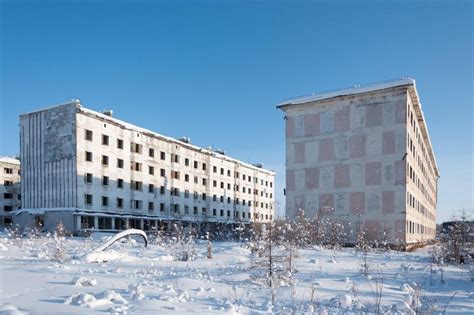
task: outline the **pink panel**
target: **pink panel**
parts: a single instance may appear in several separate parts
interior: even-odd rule
[[[407,104],[406,100],[401,100],[396,103],[395,110],[395,122],[398,123],[405,123],[407,118]]]
[[[315,189],[319,188],[319,168],[312,168],[310,169],[305,169],[305,187],[308,189]]]
[[[379,185],[381,184],[382,170],[381,162],[369,162],[371,163],[366,163],[365,172],[365,181],[366,185]]]
[[[320,117],[319,113],[317,114],[308,114],[304,116],[305,136],[315,136],[319,135],[320,131]]]
[[[350,166],[348,165],[336,165],[334,169],[334,188],[343,188],[350,187]]]
[[[369,240],[374,240],[378,239],[381,235],[382,229],[382,224],[380,221],[374,220],[368,220],[366,221],[365,222],[364,227],[367,231],[367,236]]]
[[[350,109],[341,109],[335,112],[335,127],[336,131],[341,132],[346,131],[350,129]]]
[[[382,105],[378,104],[376,105],[369,105],[365,106],[366,110],[366,127],[377,126],[381,125],[383,120],[383,109]]]
[[[395,192],[393,191],[383,191],[382,194],[382,213],[394,213],[395,211]]]
[[[349,198],[350,209],[353,214],[364,214],[365,212],[366,207],[365,202],[365,193],[363,192],[351,192]]]
[[[332,194],[322,194],[319,196],[319,200],[320,208],[323,212],[333,212],[334,210],[334,195]]]
[[[405,161],[403,160],[401,161],[395,161],[395,177],[394,175],[395,180],[395,184],[401,184],[405,183],[406,179],[406,174],[405,176],[406,170]]]
[[[305,161],[305,144],[304,142],[302,143],[297,143],[294,145],[295,149],[295,162],[298,163],[304,163]]]
[[[319,143],[319,160],[322,161],[331,161],[335,160],[334,140],[332,139],[322,139]]]
[[[289,191],[294,191],[295,189],[295,174],[294,170],[287,170],[286,173],[286,190]]]
[[[286,122],[286,136],[287,138],[291,138],[294,137],[294,118],[292,117],[287,117]]]
[[[383,133],[382,148],[382,154],[395,154],[395,146],[396,148],[395,139],[395,131],[388,131]]]
[[[366,153],[366,136],[364,135],[352,135],[350,138],[350,156],[351,158],[355,158],[364,157]]]

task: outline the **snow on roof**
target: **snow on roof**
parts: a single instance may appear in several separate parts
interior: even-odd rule
[[[0,162],[13,164],[20,165],[20,160],[16,159],[18,158],[5,156],[4,157],[0,157]]]
[[[364,85],[357,85],[353,87],[340,89],[318,93],[314,93],[310,95],[288,99],[278,104],[277,107],[280,108],[289,105],[296,105],[310,102],[319,101],[331,98],[342,96],[352,95],[370,92],[380,90],[391,88],[399,86],[411,85],[415,86],[415,80],[410,78],[403,78],[399,79],[375,83]]]

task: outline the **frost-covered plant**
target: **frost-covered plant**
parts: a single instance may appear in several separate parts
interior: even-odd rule
[[[60,221],[57,225],[53,236],[54,248],[53,258],[57,261],[61,263],[62,263],[67,260],[69,256],[66,250],[65,241],[65,237],[66,231],[63,223]]]
[[[367,232],[365,229],[361,229],[358,233],[357,235],[356,246],[356,250],[362,254],[363,261],[361,265],[362,267],[362,272],[364,276],[368,276],[369,271],[368,258],[368,254],[370,249],[370,245],[369,241],[367,237]]]
[[[174,244],[172,244],[173,255],[175,260],[180,261],[185,261],[194,260],[197,255],[197,251],[195,241],[193,235],[190,231],[186,231],[181,224],[173,224],[173,234],[174,234],[173,238]]]

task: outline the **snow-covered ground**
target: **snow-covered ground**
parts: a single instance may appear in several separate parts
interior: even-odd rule
[[[101,314],[105,313],[122,314],[164,314],[168,313],[237,314],[342,313],[346,314],[357,313],[373,309],[379,292],[383,309],[409,314],[419,296],[424,307],[437,308],[438,312],[474,314],[474,282],[470,281],[466,268],[448,266],[430,268],[429,248],[410,253],[390,251],[369,253],[369,277],[361,274],[362,255],[348,248],[335,251],[314,247],[299,250],[293,263],[296,268],[293,285],[285,284],[274,289],[274,301],[272,305],[272,290],[253,281],[249,276],[249,268],[255,260],[244,244],[229,242],[213,242],[213,259],[207,259],[207,243],[203,241],[197,243],[198,254],[196,260],[184,262],[174,260],[174,249],[151,243],[146,249],[140,239],[117,243],[108,250],[110,261],[101,263],[88,263],[82,257],[102,244],[108,238],[102,234],[93,238],[67,238],[61,245],[65,250],[61,256],[57,254],[57,243],[52,238],[12,239],[2,235],[0,239],[0,314]]]

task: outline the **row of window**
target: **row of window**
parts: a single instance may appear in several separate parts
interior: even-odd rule
[[[435,234],[435,230],[422,224],[416,223],[411,221],[407,221],[406,223],[406,227],[407,233],[412,234],[425,234],[429,236],[433,236]]]
[[[408,163],[406,163],[408,176],[417,188],[423,195],[427,201],[431,206],[436,207],[435,202],[432,197],[432,194],[428,191],[423,183],[417,175],[417,174],[412,166],[407,162]]]
[[[130,183],[130,187],[132,190],[143,191],[143,183],[140,181],[136,181],[132,180]],[[273,198],[273,193],[264,192],[263,190],[254,189],[253,194],[259,196],[269,198]],[[86,173],[84,179],[86,184],[93,184],[93,173]],[[110,181],[108,176],[102,176],[102,185],[108,186]],[[124,188],[124,183],[123,179],[117,179],[117,188]],[[242,187],[242,193],[252,194],[252,189],[250,188]],[[148,189],[149,193],[153,193],[155,192],[153,184],[149,184]],[[204,178],[202,178],[202,182],[203,186],[207,186],[207,180]],[[238,192],[240,188],[239,189],[239,185],[234,185],[234,191]],[[224,182],[220,182],[220,188],[225,190]],[[185,181],[189,183],[189,176],[187,173],[185,176]],[[162,190],[164,195],[165,186],[160,186],[160,193]],[[227,189],[230,190],[231,188],[231,184],[227,182]],[[194,182],[198,184],[198,177],[194,177]],[[217,181],[213,181],[213,187],[217,187]],[[173,189],[177,189],[179,188],[171,188]],[[179,196],[179,189],[178,193]]]
[[[423,202],[418,201],[411,193],[407,192],[407,205],[417,211],[429,220],[434,221],[435,219],[434,215],[421,203]]]
[[[14,194],[10,193],[4,193],[3,196],[4,199],[14,199]],[[21,200],[21,194],[17,194],[17,199],[20,200]]]
[[[14,169],[12,168],[8,168],[6,166],[3,170],[5,175],[6,174],[12,174],[14,173]],[[18,174],[22,173],[20,172],[22,171],[18,170]]]
[[[194,205],[192,214],[195,215],[207,216],[211,214],[207,212],[207,207],[202,207],[199,214],[199,207],[195,206]],[[139,200],[130,200],[130,208],[132,209],[141,210],[143,207],[143,201]],[[236,209],[233,213],[235,218],[241,218],[245,219],[246,217],[250,219],[251,212],[238,211]],[[178,204],[170,204],[170,212],[176,214],[181,214],[180,205]],[[272,215],[258,213],[254,212],[254,219],[272,219]],[[123,209],[124,205],[124,198],[116,198],[116,207],[119,209]],[[93,201],[93,195],[89,194],[84,195],[86,205],[92,205]],[[109,207],[109,197],[105,196],[101,196],[101,203],[103,207]],[[158,208],[161,214],[162,213],[166,212],[166,203],[159,203]],[[148,211],[152,213],[155,209],[155,202],[148,202]],[[185,204],[183,213],[186,215],[190,215],[190,206],[186,205]],[[226,210],[227,214],[227,217],[231,217],[232,210]],[[212,216],[217,216],[217,210],[213,208]],[[224,217],[225,210],[220,209],[220,216]]]
[[[142,154],[143,149],[143,145],[132,142],[130,144],[130,152],[135,153]],[[201,169],[206,172],[207,168],[207,164],[202,162],[197,161],[193,161],[193,167],[198,170],[201,163]],[[171,163],[180,163],[180,156],[171,152],[170,157]],[[85,139],[89,141],[93,141],[93,132],[90,130],[85,130]],[[108,146],[110,142],[110,136],[102,134],[102,145]],[[232,171],[228,169],[226,173],[224,168],[220,168],[220,174],[223,175],[227,174],[228,178],[232,176]],[[148,152],[148,156],[152,158],[156,157],[155,156],[155,149],[149,147]],[[123,139],[117,139],[117,149],[123,149]],[[252,176],[242,174],[242,180],[247,180],[248,182],[252,182]],[[261,180],[261,185],[269,186],[272,187],[272,182]],[[166,160],[166,154],[164,151],[160,151],[160,159],[164,161]],[[184,158],[184,166],[191,166],[190,161],[188,158]],[[213,165],[213,173],[218,173],[218,167]],[[240,178],[239,172],[234,172],[234,178]],[[254,182],[258,184],[258,178],[254,177]],[[88,152],[90,153],[90,161],[92,161],[92,153]],[[87,152],[86,154],[86,161],[87,159]]]

